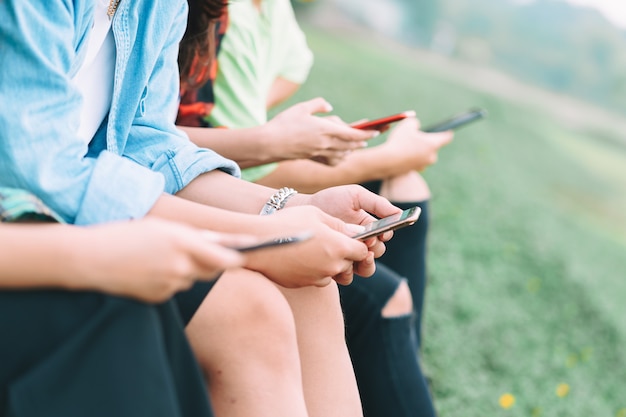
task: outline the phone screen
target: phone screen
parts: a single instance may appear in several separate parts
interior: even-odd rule
[[[422,129],[423,132],[427,132],[431,133],[436,132],[441,132],[456,129],[469,123],[475,121],[479,120],[487,116],[487,111],[483,109],[472,109],[464,113],[459,114],[436,124],[427,127]]]
[[[365,230],[353,237],[357,239],[365,239],[370,237],[377,236],[387,231],[392,230],[411,225],[418,219],[421,212],[421,208],[417,206],[405,210],[402,212],[375,221],[365,226]]]

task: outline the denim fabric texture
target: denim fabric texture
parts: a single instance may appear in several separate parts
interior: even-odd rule
[[[28,189],[70,223],[85,224],[140,217],[146,214],[163,192],[176,193],[200,174],[218,169],[240,176],[238,165],[209,150],[197,148],[174,124],[179,94],[177,59],[178,45],[186,26],[187,4],[184,0],[121,0],[111,26],[116,44],[115,82],[110,112],[88,147],[76,134],[79,124],[81,97],[70,81],[82,62],[94,11],[93,0],[62,0],[51,2],[44,0],[5,0],[0,2],[0,144],[0,186]]]

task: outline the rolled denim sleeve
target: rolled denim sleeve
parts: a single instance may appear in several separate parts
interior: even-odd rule
[[[0,2],[0,124],[0,185],[27,189],[35,194],[68,222],[83,224],[138,217],[143,216],[163,192],[165,183],[163,175],[136,164],[121,155],[104,151],[94,158],[86,157],[88,147],[76,134],[79,124],[81,97],[69,81],[75,68],[77,46],[82,40],[77,38],[84,30],[80,27],[88,2],[33,0],[5,0]]]
[[[124,149],[123,155],[144,166],[148,167],[153,171],[162,174],[165,179],[165,192],[174,194],[200,175],[217,169],[239,177],[240,169],[234,161],[225,158],[210,149],[200,148],[193,144],[184,133],[175,126],[175,119],[178,106],[179,89],[178,56],[178,45],[185,30],[187,19],[186,2],[182,5],[173,20],[169,33],[160,51],[147,83],[143,88],[142,100],[138,109],[130,108],[121,111],[136,112]],[[131,55],[130,62],[134,61]]]

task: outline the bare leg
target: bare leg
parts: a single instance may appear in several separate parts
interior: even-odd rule
[[[236,270],[224,273],[204,301],[187,327],[187,334],[209,383],[209,391],[215,414],[219,417],[264,417],[303,417],[308,415],[304,399],[296,333],[292,312],[285,298],[266,277],[248,270]]]
[[[310,287],[298,289],[281,289],[292,309],[296,323],[297,336],[302,368],[304,391],[307,406],[310,417],[351,417],[362,416],[362,410],[354,373],[345,341],[344,324],[337,287],[334,282],[325,288]]]
[[[414,171],[411,171],[399,176],[386,179],[381,184],[380,195],[393,202],[404,202],[423,201],[430,198],[430,190],[426,182],[418,172]]]

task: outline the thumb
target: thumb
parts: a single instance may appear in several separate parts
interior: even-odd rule
[[[299,103],[297,105],[300,109],[308,114],[321,113],[325,113],[332,112],[333,108],[324,98],[319,97],[310,100]]]
[[[440,132],[431,134],[434,141],[437,146],[437,148],[440,148],[448,144],[452,141],[454,135],[453,131],[446,131],[444,132]]]
[[[419,130],[420,126],[420,120],[415,117],[407,117],[406,119],[402,120],[398,123],[397,127],[401,127],[414,130]]]

